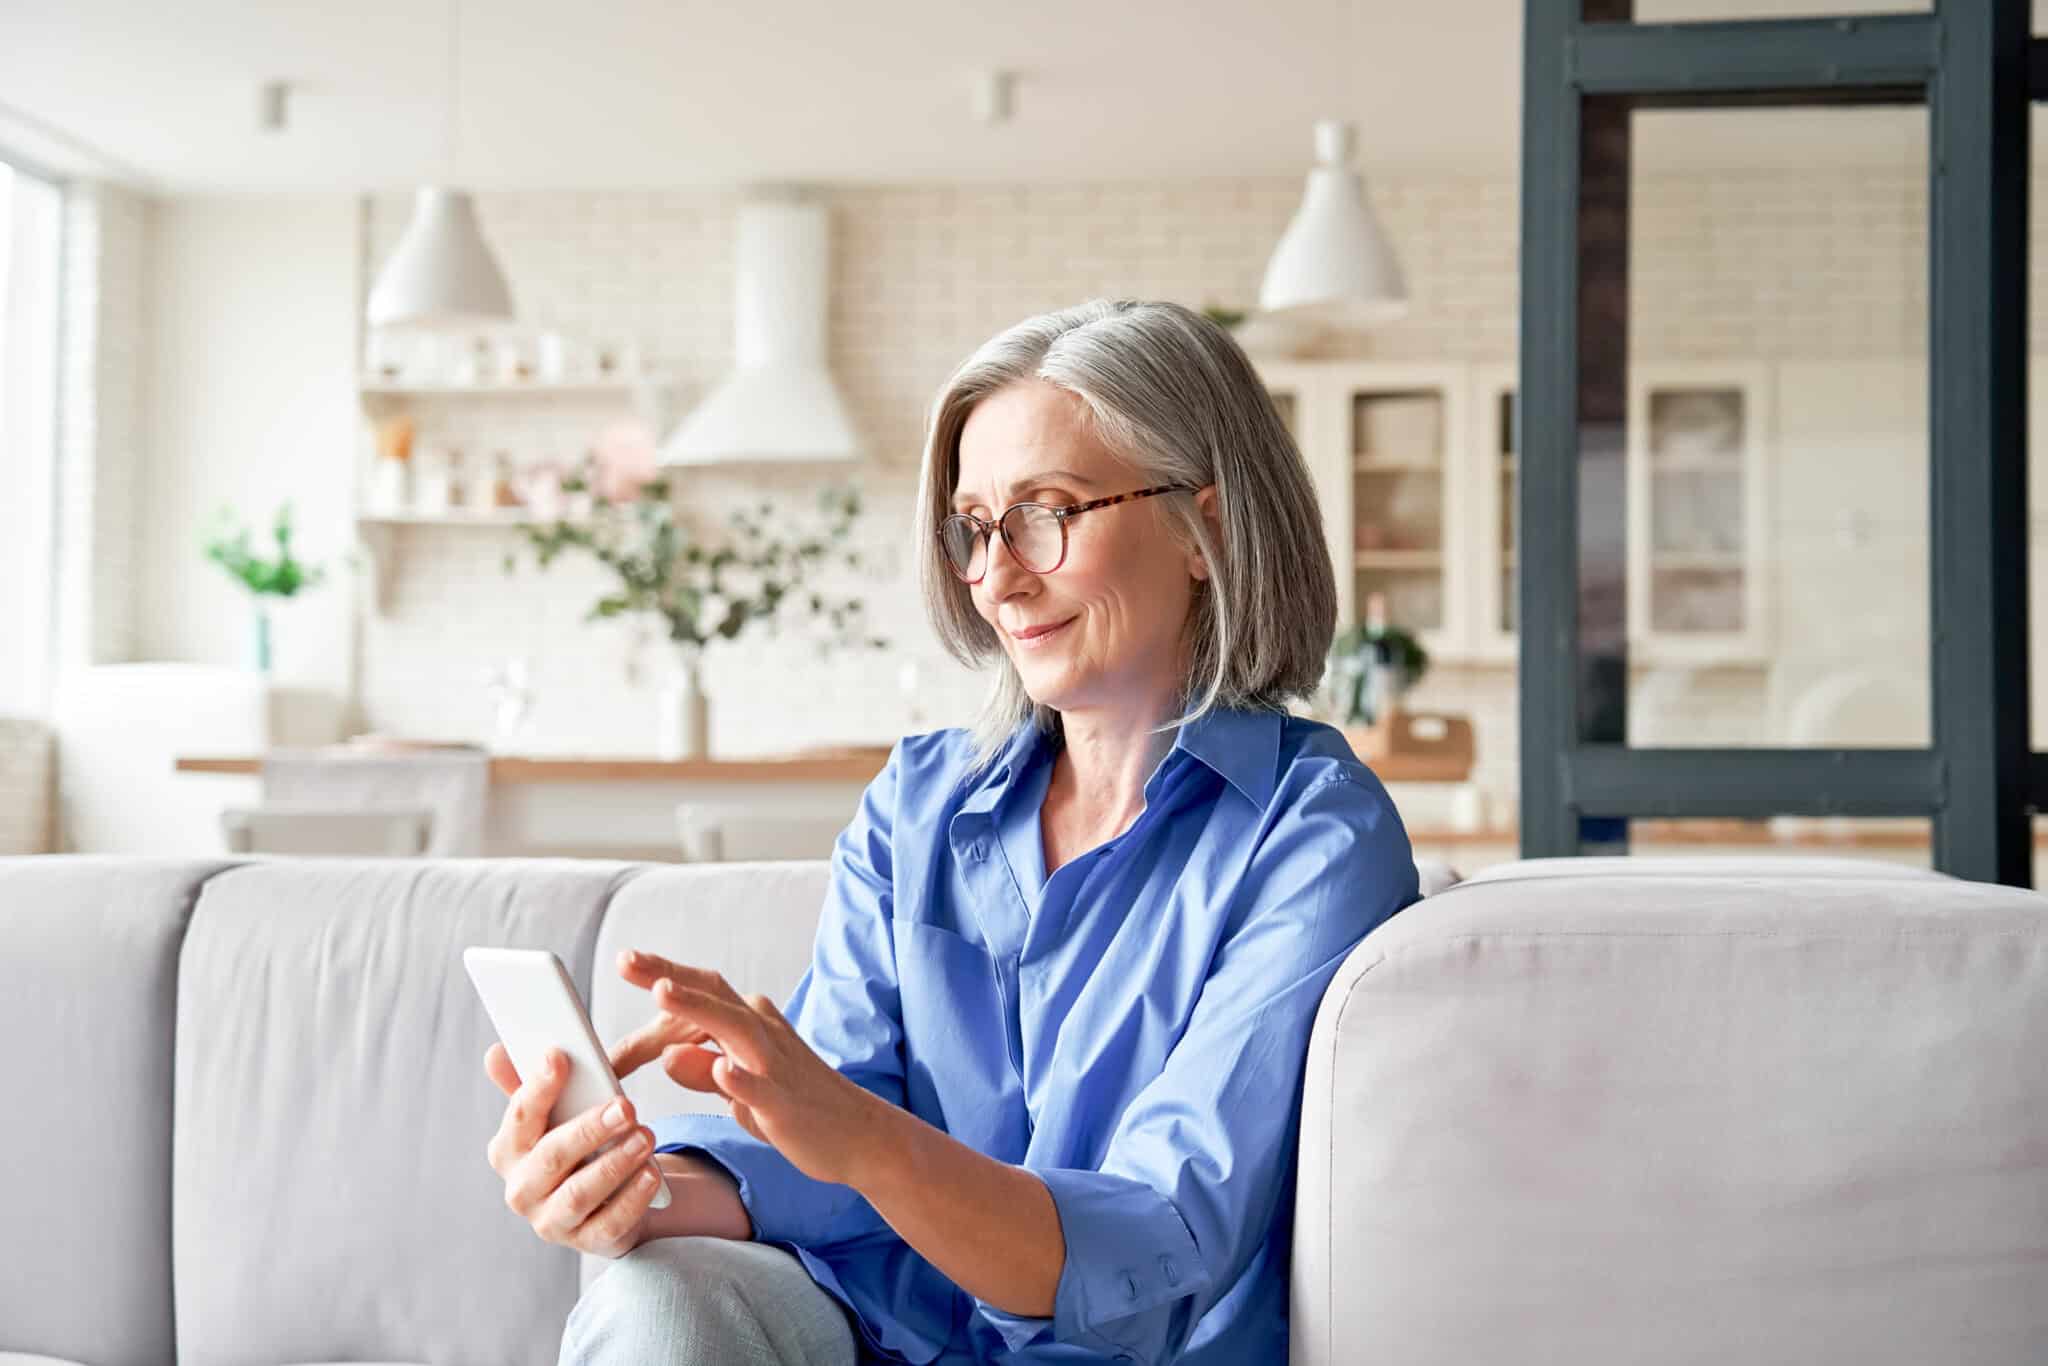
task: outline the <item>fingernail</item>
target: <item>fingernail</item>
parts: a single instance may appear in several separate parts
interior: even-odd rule
[[[615,1127],[623,1123],[625,1119],[625,1105],[623,1100],[615,1100],[606,1110],[603,1117],[607,1126]]]
[[[649,1139],[645,1133],[637,1133],[624,1144],[630,1155],[638,1156],[645,1153],[650,1145]]]

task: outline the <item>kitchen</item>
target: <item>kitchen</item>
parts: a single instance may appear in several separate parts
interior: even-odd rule
[[[109,2],[41,47],[12,43],[19,117],[5,144],[68,162],[67,295],[58,307],[93,357],[67,385],[62,640],[50,651],[48,725],[23,735],[20,788],[56,799],[18,818],[41,848],[221,850],[224,813],[264,802],[265,756],[365,736],[470,749],[468,816],[493,832],[477,851],[688,857],[707,829],[785,808],[817,828],[848,805],[897,734],[965,722],[982,681],[930,641],[915,594],[916,548],[906,543],[925,404],[952,366],[982,338],[1026,314],[1101,294],[1165,298],[1244,317],[1237,327],[1319,471],[1348,616],[1381,591],[1430,663],[1403,703],[1470,738],[1459,776],[1408,782],[1395,755],[1377,761],[1420,848],[1468,867],[1512,855],[1518,790],[1511,390],[1516,363],[1517,7],[1467,0],[1418,18],[1369,7],[1203,8],[1200,25],[1154,9],[1049,12],[1026,35],[938,7],[902,11],[932,53],[819,8],[793,51],[760,18],[705,14],[686,42],[660,6],[632,6],[604,16],[430,8],[298,32],[281,20],[240,33],[219,4],[174,35],[169,19]],[[1667,608],[1644,592],[1632,723],[1638,744],[1926,743],[1924,110],[1639,115],[1635,347],[1646,504],[1616,517],[1638,570],[1631,582],[1672,584]],[[775,520],[817,516],[827,487],[858,488],[847,550],[818,587],[836,602],[859,602],[862,641],[816,639],[815,621],[713,641],[692,671],[663,634],[673,624],[639,611],[591,618],[618,586],[575,549],[542,569],[524,529],[569,506],[579,467],[625,489],[661,479],[675,524],[711,548],[764,503]],[[1351,128],[1351,165],[1400,276],[1398,312],[1317,331],[1261,304],[1333,115]],[[370,303],[418,213],[419,186],[468,189],[478,239],[504,280],[510,324],[407,339],[372,325]],[[779,460],[679,443],[768,330],[827,373],[849,443]],[[1685,822],[1637,834],[1679,845],[1833,844],[1926,863],[1926,821]],[[288,502],[297,549],[327,571],[319,585],[270,605],[200,552],[222,503],[261,540]],[[1423,399],[1429,437],[1383,471],[1363,438],[1383,398]],[[749,208],[808,204],[808,291],[780,249],[748,237]],[[1075,54],[1138,51],[1173,33],[1164,58],[1123,67]],[[116,72],[154,69],[158,85],[123,89]],[[712,806],[686,838],[679,806]],[[70,91],[26,64],[79,73]]]

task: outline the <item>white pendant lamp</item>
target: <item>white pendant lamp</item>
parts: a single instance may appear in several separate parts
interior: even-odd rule
[[[1399,264],[1365,196],[1363,178],[1351,163],[1355,152],[1355,129],[1348,122],[1322,121],[1315,124],[1316,165],[1309,171],[1303,201],[1273,252],[1261,286],[1260,307],[1264,312],[1333,323],[1367,324],[1389,320],[1407,311],[1406,290]]]
[[[482,235],[471,194],[443,186],[429,186],[418,189],[412,218],[369,293],[365,319],[372,327],[432,330],[472,329],[509,323],[513,317],[512,299],[505,275]],[[456,131],[459,115],[459,6],[450,5],[448,164],[452,173],[456,159]]]

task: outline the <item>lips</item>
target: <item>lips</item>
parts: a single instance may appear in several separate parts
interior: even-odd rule
[[[1070,623],[1074,618],[1069,618],[1063,621],[1036,625],[1010,631],[1011,636],[1021,643],[1032,643],[1054,633]]]

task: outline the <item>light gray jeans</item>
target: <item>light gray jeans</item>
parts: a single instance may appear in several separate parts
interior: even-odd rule
[[[791,1253],[772,1244],[708,1237],[653,1239],[616,1261],[589,1286],[568,1316],[558,1360],[565,1366],[855,1366],[857,1355],[853,1330],[840,1303],[818,1286]]]

